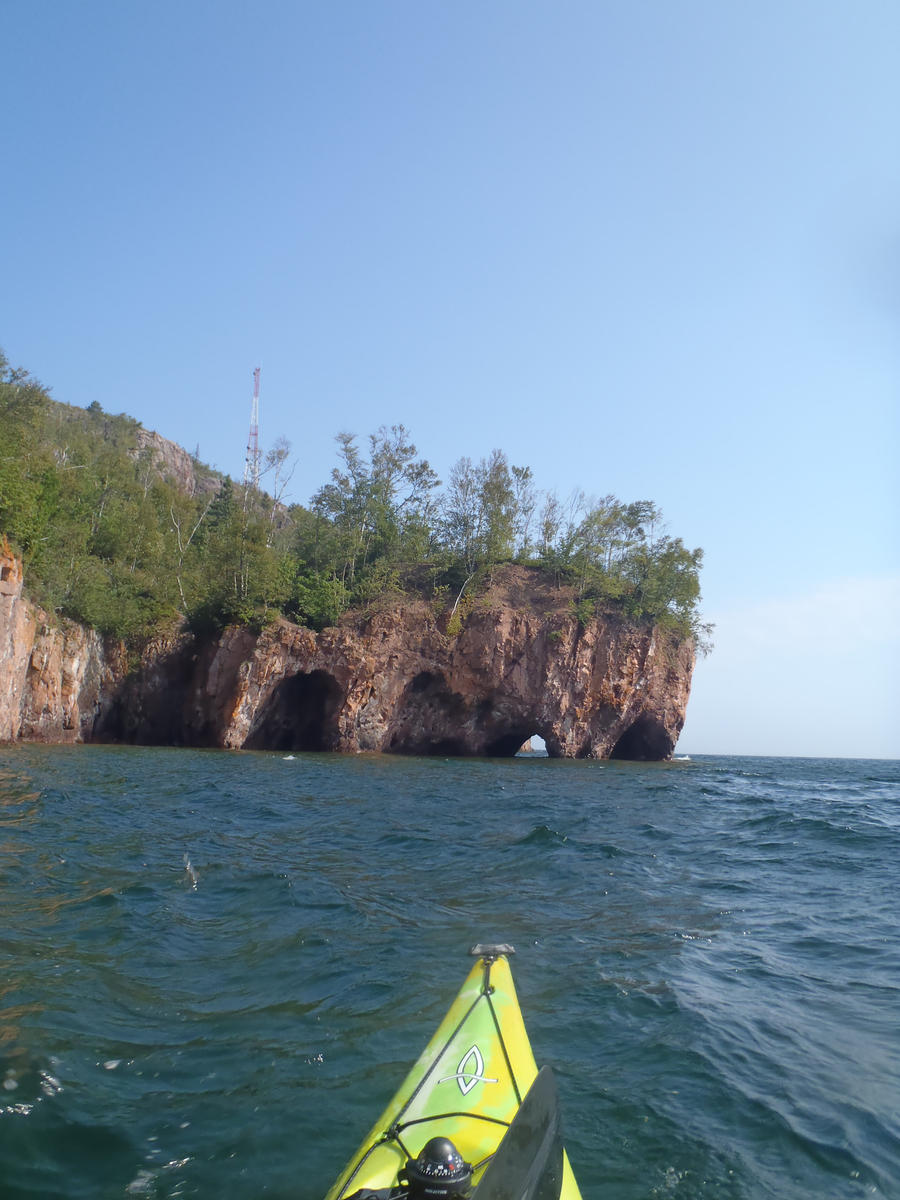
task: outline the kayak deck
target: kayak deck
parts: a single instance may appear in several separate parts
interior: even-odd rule
[[[476,1187],[533,1083],[538,1072],[521,1013],[507,957],[511,947],[475,947],[477,959],[443,1021],[355,1155],[327,1195],[326,1200],[343,1200],[361,1189],[385,1189],[398,1186],[398,1174],[432,1137],[439,1136],[451,1139],[464,1159],[471,1164]],[[580,1200],[580,1193],[565,1155],[558,1200]]]

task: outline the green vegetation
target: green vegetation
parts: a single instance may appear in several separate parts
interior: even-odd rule
[[[583,624],[599,611],[616,610],[704,642],[707,631],[698,614],[701,553],[665,534],[660,511],[650,502],[624,504],[611,495],[592,501],[579,492],[565,500],[538,491],[528,467],[511,466],[500,449],[476,463],[464,457],[453,468],[444,488],[402,425],[379,428],[362,448],[352,433],[337,435],[337,465],[306,507],[281,502],[289,475],[289,445],[281,439],[267,456],[265,480],[273,494],[255,492],[192,461],[189,485],[179,484],[133,418],[106,414],[96,402],[84,411],[57,403],[27,372],[12,368],[0,352],[0,532],[24,558],[28,594],[45,608],[123,638],[141,638],[184,619],[199,633],[235,623],[260,626],[280,613],[318,629],[333,623],[348,609],[369,607],[386,597],[414,591],[450,612],[448,632],[458,632],[464,614],[496,568],[511,561],[538,568],[572,590],[574,610]]]

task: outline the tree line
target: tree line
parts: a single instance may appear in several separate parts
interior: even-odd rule
[[[264,492],[235,482],[196,462],[196,487],[187,491],[161,475],[149,449],[138,449],[139,423],[126,415],[110,416],[97,403],[83,410],[57,403],[29,373],[12,367],[0,351],[0,532],[24,559],[29,594],[45,608],[122,638],[144,637],[183,620],[200,633],[237,623],[259,626],[279,613],[318,629],[333,623],[347,610],[369,606],[385,596],[409,591],[435,598],[451,613],[485,586],[498,566],[514,561],[540,570],[571,589],[579,616],[586,621],[599,608],[615,608],[631,618],[655,622],[702,641],[706,632],[699,614],[701,554],[667,533],[660,510],[650,501],[623,503],[610,494],[594,499],[578,491],[565,498],[538,489],[530,468],[511,464],[501,449],[477,460],[460,458],[443,484],[402,425],[382,426],[362,442],[350,432],[336,435],[336,464],[306,505],[285,503],[291,447],[281,438],[265,458]]]

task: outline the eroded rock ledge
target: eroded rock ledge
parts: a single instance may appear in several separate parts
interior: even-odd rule
[[[423,601],[405,601],[317,634],[283,620],[257,636],[244,629],[231,630],[203,645],[183,636],[149,645],[139,668],[128,671],[123,651],[74,625],[53,627],[21,598],[21,571],[6,560],[6,575],[0,582],[0,738],[53,741],[105,741],[260,749],[459,755],[511,755],[534,733],[544,738],[551,756],[661,760],[671,755],[684,721],[694,661],[693,644],[610,615],[582,625],[571,610],[568,597],[525,568],[511,567],[497,573],[491,592],[476,603],[456,637],[445,634],[446,618]]]

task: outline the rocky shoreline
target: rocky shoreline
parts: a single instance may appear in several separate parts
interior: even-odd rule
[[[350,615],[319,634],[281,619],[258,635],[240,627],[203,642],[184,634],[149,642],[136,664],[121,644],[71,622],[51,619],[22,595],[22,565],[12,556],[0,555],[0,740],[42,742],[112,742],[233,748],[462,755],[511,755],[534,733],[543,737],[550,757],[662,760],[671,756],[684,722],[694,662],[693,642],[612,614],[579,621],[565,593],[525,567],[506,567],[497,572],[493,586],[469,611],[458,633],[448,635],[446,616],[420,598],[384,604],[377,612]]]

